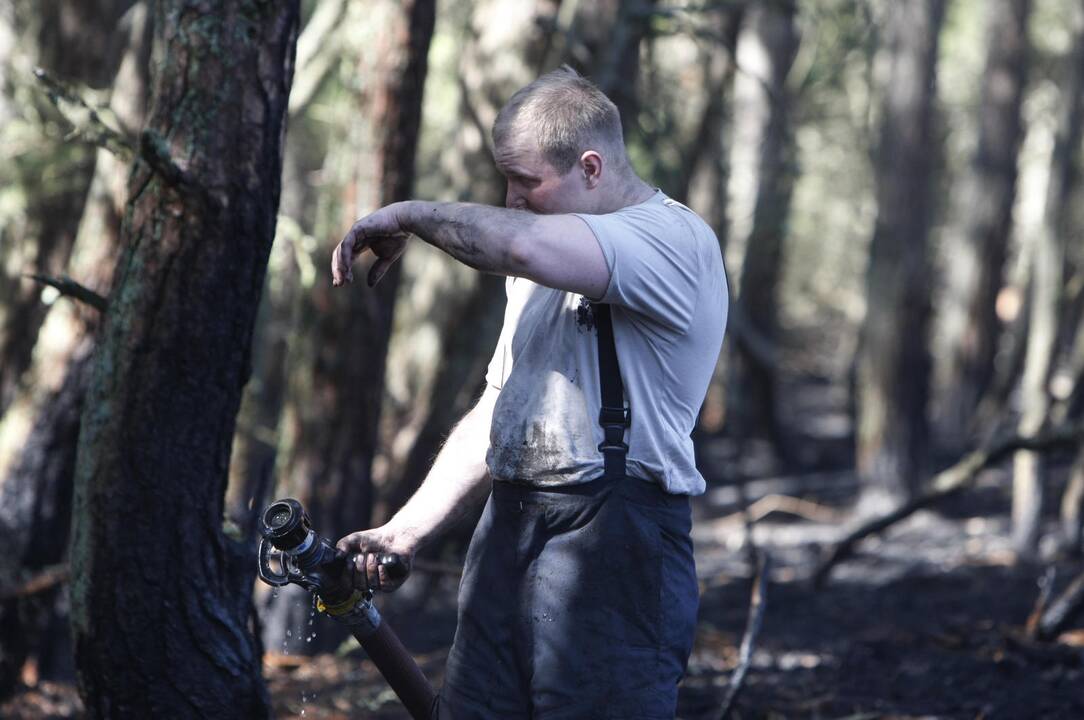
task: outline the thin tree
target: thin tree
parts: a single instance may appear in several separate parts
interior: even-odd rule
[[[133,170],[123,232],[125,247],[104,319],[82,421],[75,480],[72,557],[72,625],[80,692],[90,717],[128,718],[171,717],[260,718],[270,714],[257,643],[247,628],[254,563],[222,532],[223,502],[235,417],[249,369],[252,331],[278,209],[283,138],[299,14],[297,0],[271,3],[223,2],[211,6],[191,0],[165,0],[156,5],[155,44],[164,51],[154,73],[154,105],[141,138],[141,154]]]
[[[376,519],[389,518],[418,488],[444,438],[477,397],[489,358],[499,334],[504,305],[504,278],[481,275],[418,243],[410,247],[405,261],[426,258],[404,289],[414,298],[433,297],[434,302],[412,302],[399,305],[398,337],[393,340],[395,376],[388,379],[410,388],[412,395],[405,404],[390,403],[381,424],[394,430],[383,439],[388,461],[387,476]],[[504,205],[504,183],[493,162],[490,129],[500,107],[515,90],[533,80],[544,66],[558,20],[556,3],[551,0],[483,0],[470,6],[461,31],[463,47],[454,73],[459,84],[458,121],[440,165],[449,191],[445,199]],[[417,353],[407,336],[424,331],[439,340],[438,360],[427,369],[411,364],[409,356]],[[555,51],[548,62],[559,64],[563,57]],[[402,377],[403,367],[413,370],[410,380]],[[494,16],[504,20],[494,24]]]
[[[1017,430],[1023,435],[1035,433],[1045,425],[1052,405],[1048,385],[1057,343],[1059,312],[1065,284],[1065,255],[1069,232],[1069,201],[1077,179],[1081,138],[1081,123],[1084,116],[1084,3],[1078,1],[1073,5],[1073,43],[1067,60],[1058,128],[1052,153],[1042,223],[1031,248],[1030,290],[1031,294],[1029,328],[1020,395],[1021,412]],[[1036,554],[1038,547],[1041,515],[1043,502],[1043,466],[1041,457],[1030,451],[1021,451],[1014,456],[1012,517],[1014,548],[1025,556]]]
[[[311,319],[298,328],[293,339],[285,411],[293,420],[285,438],[288,451],[280,460],[279,487],[304,503],[314,523],[330,538],[370,526],[373,500],[371,474],[384,387],[385,364],[401,267],[397,263],[372,290],[362,284],[334,290],[327,275],[321,273],[311,289],[301,295],[299,317]],[[312,266],[324,269],[331,249],[356,219],[382,206],[411,197],[428,51],[436,14],[434,0],[369,5],[355,20],[380,28],[368,53],[348,55],[346,59],[367,82],[365,89],[351,94],[343,144],[331,144],[326,164],[330,176],[341,178],[341,198],[333,218],[323,223],[330,236],[312,247]],[[297,630],[309,616],[310,602],[295,592],[279,592],[265,615],[265,639],[269,647],[306,652],[334,649],[346,636],[334,623],[322,622],[312,643]]]
[[[982,396],[992,380],[999,328],[994,302],[1002,286],[1016,190],[1018,152],[1023,133],[1021,107],[1028,74],[1028,48],[1027,29],[1032,0],[992,0],[984,5],[987,15],[985,68],[981,77],[981,95],[978,113],[978,139],[958,202],[965,223],[960,240],[950,246],[952,271],[947,273],[944,311],[948,366],[941,382],[945,391],[940,401],[939,422],[944,436],[957,445],[965,443],[974,430],[973,419]]]
[[[741,127],[742,143],[748,143],[755,157],[748,182],[753,183],[752,224],[744,241],[745,251],[740,273],[738,301],[743,318],[764,339],[774,344],[779,330],[779,285],[782,272],[786,223],[795,175],[793,131],[790,125],[787,80],[799,43],[795,1],[754,3],[747,11],[736,51],[744,72],[735,79],[735,124]],[[784,445],[776,412],[776,369],[761,362],[745,344],[737,343],[734,347],[728,391],[729,416],[737,433],[771,439],[775,447],[784,453]]]
[[[936,67],[939,32],[944,12],[944,0],[916,0],[888,4],[883,38],[889,67],[883,100],[879,145],[876,152],[877,214],[867,273],[867,314],[863,324],[857,360],[856,465],[870,495],[885,494],[899,498],[913,495],[924,472],[928,438],[927,414],[929,363],[927,343],[930,294],[927,242],[930,220],[933,126]]]

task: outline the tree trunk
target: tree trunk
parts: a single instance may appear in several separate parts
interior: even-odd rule
[[[640,51],[642,42],[649,31],[651,15],[654,9],[655,0],[632,3],[618,0],[599,0],[577,6],[577,16],[573,27],[577,28],[585,52],[579,54],[574,47],[565,59],[584,74],[590,75],[602,91],[607,94],[618,108],[627,141],[637,131],[639,106],[638,80],[640,72]]]
[[[707,89],[708,98],[693,144],[684,154],[688,172],[682,183],[684,190],[678,197],[707,221],[715,233],[725,256],[728,235],[727,206],[727,187],[730,177],[729,157],[727,152],[730,124],[727,109],[731,87],[734,82],[734,60],[739,32],[742,25],[744,5],[721,5],[713,13],[714,19],[709,28],[718,41],[711,44],[704,54],[704,85]],[[712,436],[722,431],[726,414],[726,379],[729,373],[727,362],[728,351],[720,355],[694,434]]]
[[[994,0],[987,4],[987,53],[978,118],[979,138],[958,204],[966,221],[961,239],[950,246],[952,271],[946,274],[945,329],[948,364],[941,383],[944,393],[939,409],[941,436],[951,447],[965,446],[975,429],[973,419],[980,400],[992,378],[999,331],[995,302],[1002,285],[1015,197],[1018,152],[1023,133],[1021,106],[1028,75],[1028,51],[1027,28],[1032,0]]]
[[[483,276],[428,246],[410,246],[404,259],[405,282],[401,292],[411,300],[399,304],[395,335],[390,348],[388,384],[391,392],[380,426],[384,427],[381,484],[376,520],[386,519],[418,488],[445,436],[469,408],[484,377],[484,368],[496,343],[504,310],[503,283]],[[464,45],[455,74],[460,83],[457,131],[447,142],[453,149],[444,156],[441,169],[447,190],[443,199],[475,202],[503,206],[505,185],[493,162],[490,129],[498,111],[517,89],[534,80],[541,70],[562,62],[562,53],[554,50],[550,42],[557,19],[558,3],[548,0],[525,3],[518,0],[484,0],[474,5],[463,29]]]
[[[331,238],[316,244],[310,260],[320,271],[312,288],[301,299],[301,317],[310,318],[290,360],[291,384],[286,397],[286,412],[291,419],[287,435],[288,455],[283,458],[281,483],[302,502],[319,531],[334,540],[349,532],[369,527],[373,505],[371,476],[384,383],[385,364],[401,267],[397,263],[374,289],[361,283],[336,290],[325,273],[331,249],[355,220],[382,206],[411,197],[428,50],[435,19],[434,0],[415,0],[409,3],[383,3],[355,9],[353,27],[376,29],[373,42],[350,61],[357,65],[356,75],[369,80],[353,101],[343,143],[354,150],[345,154],[333,143],[327,167],[341,189],[337,213],[325,223]],[[266,646],[297,652],[333,651],[347,635],[336,623],[320,618],[315,639],[310,643],[303,629],[310,612],[308,602],[297,603],[295,593],[281,592],[270,604],[264,628]],[[303,631],[286,633],[301,625]]]
[[[247,628],[255,563],[222,532],[223,502],[236,412],[249,370],[251,337],[278,207],[283,137],[299,15],[298,2],[216,4],[213,8],[190,0],[175,0],[156,5],[155,34],[164,56],[155,68],[153,109],[131,179],[123,236],[126,246],[104,321],[83,415],[75,479],[72,556],[72,624],[80,691],[90,717],[185,717],[258,718],[270,714],[256,642]]]
[[[1064,288],[1065,247],[1068,240],[1069,202],[1076,180],[1081,142],[1081,125],[1084,102],[1084,2],[1078,2],[1074,6],[1073,23],[1074,37],[1063,88],[1061,114],[1053,151],[1042,225],[1035,238],[1032,253],[1030,319],[1020,396],[1022,409],[1017,430],[1023,435],[1036,433],[1044,426],[1051,408],[1048,383],[1056,348],[1060,306]],[[1043,501],[1043,465],[1041,457],[1033,452],[1021,451],[1013,457],[1013,544],[1018,553],[1026,557],[1037,554]]]
[[[928,396],[929,369],[927,330],[930,305],[927,235],[930,221],[931,149],[938,37],[944,11],[944,0],[919,0],[890,4],[884,30],[889,71],[884,93],[880,141],[876,163],[878,212],[867,271],[867,314],[862,329],[857,365],[856,467],[866,483],[867,500],[881,493],[897,499],[914,495],[926,470],[928,433],[926,411]]]
[[[1069,554],[1076,557],[1084,556],[1084,446],[1078,452],[1070,471],[1070,477],[1063,495],[1060,509],[1063,535],[1062,544]]]
[[[795,2],[756,3],[747,11],[737,48],[739,62],[745,71],[736,81],[736,108],[746,129],[742,142],[752,142],[758,153],[750,182],[755,183],[752,225],[747,239],[741,272],[738,301],[749,322],[764,339],[773,344],[778,334],[779,284],[783,262],[783,242],[795,173],[793,138],[788,115],[789,95],[786,81],[799,44]],[[779,453],[785,452],[775,408],[775,368],[759,363],[742,345],[731,345],[734,349],[728,390],[731,426],[743,435],[770,439]]]

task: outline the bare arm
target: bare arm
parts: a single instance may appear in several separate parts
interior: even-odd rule
[[[351,264],[363,250],[371,250],[378,258],[369,275],[369,285],[375,284],[402,253],[408,234],[412,234],[471,267],[484,272],[528,278],[540,284],[596,298],[603,296],[609,282],[609,270],[601,249],[590,228],[578,216],[565,214],[546,215],[470,203],[440,203],[421,201],[408,201],[390,205],[358,221],[337,248],[332,261],[333,278],[336,285],[352,279]]]
[[[365,573],[370,587],[391,590],[399,585],[387,579],[376,561],[379,554],[396,553],[410,564],[416,551],[437,537],[481,502],[489,490],[489,480],[484,459],[488,446],[493,407],[499,391],[488,386],[479,401],[454,428],[421,486],[399,512],[384,526],[371,530],[352,533],[339,540],[338,548],[357,555],[355,566],[359,573]]]

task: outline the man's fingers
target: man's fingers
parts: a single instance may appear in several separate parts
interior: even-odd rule
[[[349,260],[345,259],[350,257],[349,252],[345,249],[348,242],[352,244],[351,236],[349,234],[338,245],[333,253],[331,266],[333,285],[340,286],[347,280],[350,272],[349,267]]]
[[[336,248],[332,260],[332,269],[333,285],[338,286],[353,281],[352,266],[354,259],[365,247],[362,241],[364,235],[355,224]]]
[[[378,556],[374,553],[366,553],[366,576],[369,588],[376,590],[381,589],[381,579],[379,571]]]

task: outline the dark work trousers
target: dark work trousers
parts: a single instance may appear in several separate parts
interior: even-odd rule
[[[585,484],[545,490],[496,481],[469,548],[459,594],[458,624],[437,709],[438,720],[592,720],[598,718],[668,720],[674,718],[678,685],[692,647],[698,603],[698,591],[690,536],[691,518],[688,497],[665,494],[655,483],[627,477],[616,479],[600,478]]]

